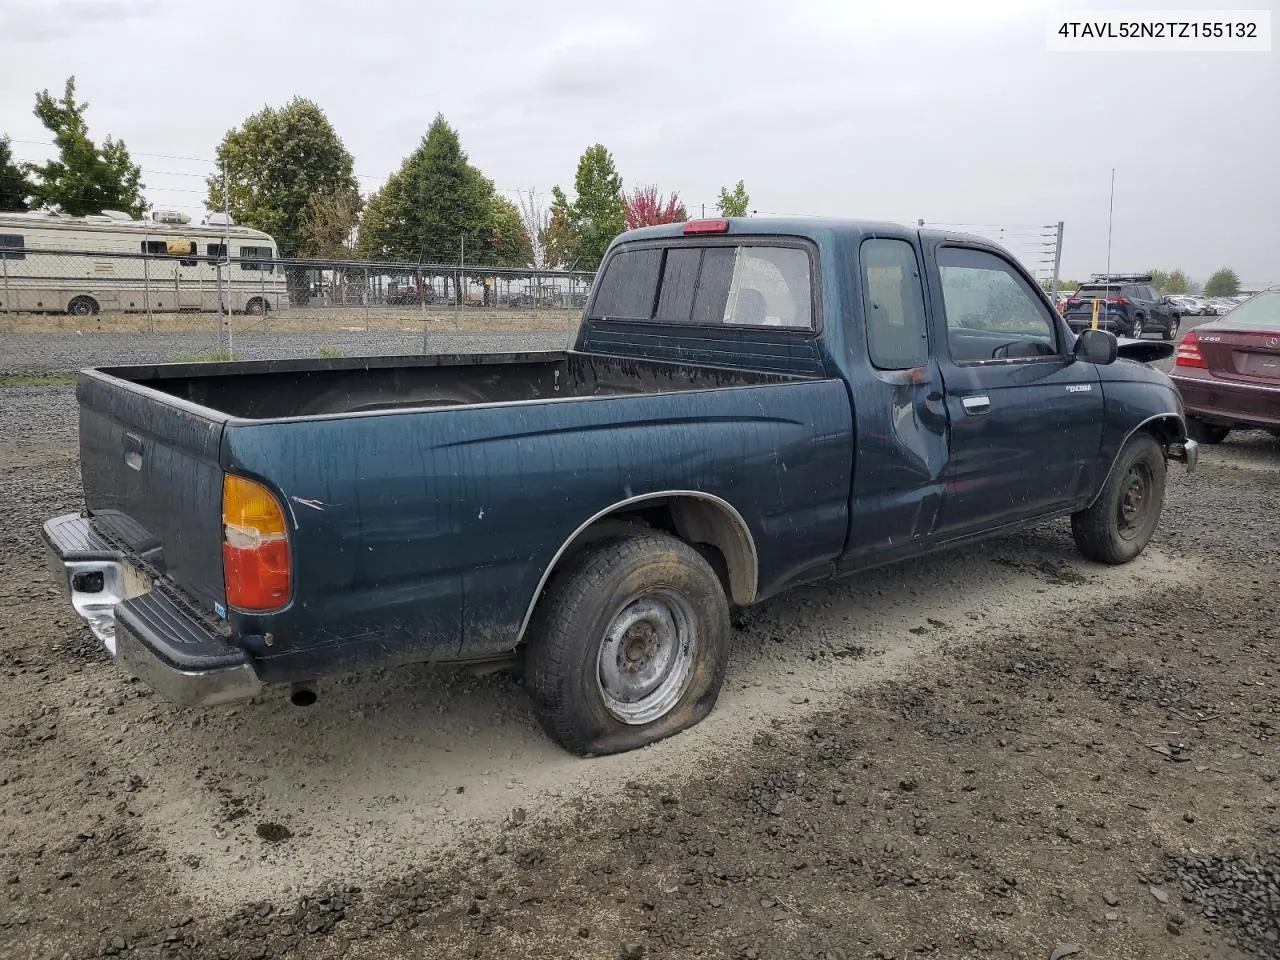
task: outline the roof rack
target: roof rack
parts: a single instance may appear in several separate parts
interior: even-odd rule
[[[1145,283],[1150,283],[1153,277],[1149,274],[1112,274],[1096,273],[1091,275],[1091,282]]]

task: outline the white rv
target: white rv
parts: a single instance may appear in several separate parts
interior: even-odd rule
[[[0,312],[64,312],[84,316],[99,313],[141,312],[220,311],[230,306],[231,311],[258,314],[287,307],[286,278],[280,265],[269,262],[278,256],[278,247],[270,234],[223,222],[220,215],[210,216],[208,224],[194,225],[186,214],[158,210],[144,220],[114,210],[83,218],[43,211],[25,213],[0,213]]]

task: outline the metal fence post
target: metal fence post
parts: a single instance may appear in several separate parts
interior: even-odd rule
[[[13,312],[13,306],[10,299],[9,276],[7,265],[8,261],[8,256],[0,252],[0,266],[3,270],[4,302],[4,306],[5,312]]]
[[[143,256],[144,280],[144,301],[148,320],[149,330],[154,335],[154,319],[152,315],[150,294],[149,273],[149,256]]]
[[[1064,221],[1058,221],[1056,228],[1056,237],[1054,255],[1054,262],[1051,294],[1054,298],[1056,304],[1056,299],[1060,284],[1060,270],[1062,251],[1062,245],[1064,229]]]

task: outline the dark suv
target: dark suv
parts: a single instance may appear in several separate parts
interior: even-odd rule
[[[1063,315],[1072,330],[1077,332],[1092,326],[1094,302],[1098,300],[1098,327],[1121,336],[1138,339],[1150,332],[1159,332],[1164,340],[1172,340],[1177,335],[1181,316],[1180,308],[1169,298],[1163,297],[1150,285],[1151,276],[1146,275],[1094,275],[1090,282],[1084,284],[1067,301]]]

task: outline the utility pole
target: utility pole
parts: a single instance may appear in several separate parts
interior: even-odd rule
[[[223,165],[224,209],[224,259],[226,266],[226,294],[224,305],[225,351],[222,351],[224,337],[220,337],[220,352],[224,352],[229,357],[233,356],[233,337],[231,325],[231,267],[229,237],[230,218],[229,213],[229,176],[227,163],[224,158]]]
[[[1058,221],[1056,228],[1056,236],[1051,295],[1054,297],[1056,306],[1056,296],[1059,290],[1060,280],[1060,269],[1064,228],[1064,221]]]
[[[1109,276],[1111,272],[1112,228],[1114,204],[1115,169],[1114,166],[1111,171],[1111,186],[1108,222],[1107,251],[1106,271]]]

